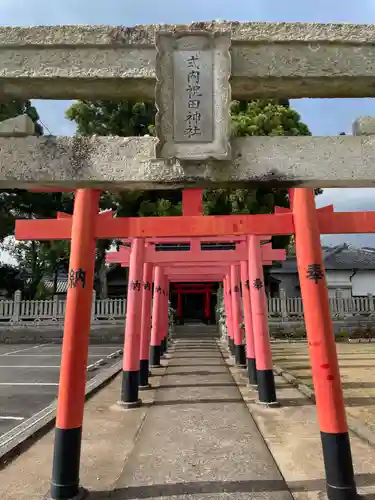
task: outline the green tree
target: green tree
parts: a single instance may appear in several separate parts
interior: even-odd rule
[[[38,259],[41,264],[42,273],[42,277],[48,276],[52,278],[52,287],[51,294],[54,295],[57,293],[58,279],[60,271],[64,270],[68,270],[69,264],[70,241],[62,240],[54,240],[46,242],[42,242]]]
[[[73,204],[73,193],[33,193],[22,190],[0,191],[0,206],[2,211],[6,212],[13,234],[14,228],[14,221],[17,219],[26,219],[51,218],[55,217],[58,211],[72,212]],[[40,292],[43,280],[46,275],[51,272],[55,265],[53,261],[57,258],[51,248],[58,248],[50,242],[46,241],[41,242],[37,241],[20,242],[10,241],[2,245],[17,261],[19,266],[27,273],[29,277],[27,282],[26,293],[29,298],[34,298]],[[56,245],[61,242],[55,242]]]
[[[112,135],[121,136],[140,136],[153,133],[155,110],[154,103],[124,101],[120,102],[98,101],[94,102],[88,101],[78,101],[71,106],[66,112],[66,117],[70,120],[75,122],[77,126],[77,134],[83,136],[99,135],[102,136]]]
[[[11,265],[2,263],[0,266],[0,288],[7,298],[11,298],[15,291],[22,289],[24,285],[22,274],[19,268]]]

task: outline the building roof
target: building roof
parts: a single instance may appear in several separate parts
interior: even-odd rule
[[[334,247],[323,247],[323,251],[324,265],[327,270],[375,270],[375,248],[366,247],[360,248],[353,247],[345,243]],[[293,254],[287,256],[286,261],[282,262],[280,267],[271,268],[271,273],[274,274],[297,273],[296,256]]]

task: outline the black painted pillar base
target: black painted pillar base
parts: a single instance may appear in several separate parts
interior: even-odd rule
[[[254,358],[247,358],[247,368],[249,385],[256,386],[257,384],[257,376],[256,363],[256,359]]]
[[[161,352],[160,344],[159,346],[155,346],[151,345],[150,348],[150,366],[153,367],[159,367],[161,366],[160,362]]]
[[[337,433],[337,434],[321,432],[321,437],[326,476],[326,487],[329,500],[354,500],[358,498],[354,476],[352,457],[351,453],[349,435],[348,433]]]
[[[161,342],[161,355],[164,355],[166,353],[167,349],[167,344],[166,337],[164,337]]]
[[[138,396],[139,390],[139,371],[122,371],[122,379],[121,400],[117,403],[127,409],[139,407],[142,403]]]
[[[149,380],[148,382],[149,372],[149,361],[150,360],[146,359],[144,360],[140,360],[139,382],[139,389],[145,389],[150,387]]]
[[[234,345],[235,360],[235,364],[238,366],[242,367],[246,367],[246,360],[245,347],[242,343],[241,345]]]
[[[159,347],[160,351],[160,356],[163,356],[164,352],[163,345],[163,340],[161,340],[160,343]]]
[[[257,403],[267,406],[279,406],[279,403],[277,402],[275,384],[273,370],[257,370],[257,375],[258,395],[259,399],[258,399]]]
[[[232,337],[229,337],[228,340],[228,345],[230,353],[233,355],[234,349],[234,341]]]
[[[54,453],[51,486],[51,498],[55,500],[70,499],[77,497],[85,492],[79,485],[79,476],[82,434],[82,428],[62,429],[56,427],[55,432]]]

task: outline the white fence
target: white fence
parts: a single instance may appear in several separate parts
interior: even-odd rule
[[[56,296],[52,299],[48,300],[22,300],[21,296],[21,292],[16,292],[14,296],[14,300],[0,300],[0,323],[13,324],[23,324],[44,322],[46,323],[63,322],[65,314],[66,300]],[[126,310],[126,300],[122,298],[100,300],[96,300],[95,295],[93,293],[92,314],[92,322],[106,322],[115,323],[120,320],[124,321]]]
[[[22,300],[20,292],[16,292],[13,300],[0,300],[0,324],[19,324],[63,322],[65,313],[66,301],[57,297],[49,300]],[[375,315],[375,304],[373,295],[367,297],[345,298],[338,297],[329,299],[333,319],[341,319],[357,315],[367,317]],[[303,306],[301,297],[283,297],[277,298],[268,298],[268,314],[271,321],[291,321],[303,318]],[[92,323],[105,322],[115,323],[124,321],[126,310],[126,299],[120,298],[97,300],[93,294]]]
[[[375,314],[375,304],[373,296],[366,297],[341,298],[337,297],[329,299],[330,303],[332,318],[336,319],[359,315],[364,316],[371,316]],[[285,297],[283,298],[268,298],[268,314],[271,319],[289,320],[294,319],[298,319],[303,317],[303,307],[302,298],[298,297]]]

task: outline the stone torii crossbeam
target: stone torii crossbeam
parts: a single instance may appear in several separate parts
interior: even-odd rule
[[[371,59],[375,33],[375,26],[351,24],[200,22],[189,25],[158,25],[129,27],[71,26],[22,28],[0,28],[0,90],[3,98],[94,99],[153,99],[158,84],[159,114],[169,115],[169,109],[163,96],[167,90],[171,92],[169,100],[175,103],[180,98],[178,81],[172,83],[171,60],[175,57],[180,61],[184,50],[183,43],[175,50],[166,39],[165,32],[175,40],[185,34],[195,37],[197,49],[207,60],[219,46],[220,58],[214,58],[212,75],[203,81],[205,96],[213,94],[214,83],[222,104],[229,104],[230,97],[241,99],[261,97],[370,97],[374,94],[370,83],[375,77],[375,68],[366,61]],[[226,160],[202,160],[196,164],[187,165],[178,157],[168,162],[158,154],[158,139],[150,137],[98,137],[86,138],[54,137],[0,138],[0,187],[60,186],[73,188],[84,187],[107,189],[164,189],[188,187],[199,183],[201,187],[219,185],[233,186],[258,183],[312,187],[369,186],[375,182],[374,163],[374,121],[365,118],[355,122],[354,131],[363,137],[248,137],[229,141],[228,130],[205,111],[205,122],[219,131],[228,146],[222,149],[229,153]],[[158,138],[168,140],[168,130],[160,123]],[[230,84],[223,81],[223,74],[230,78]],[[196,143],[189,154],[196,156]]]

